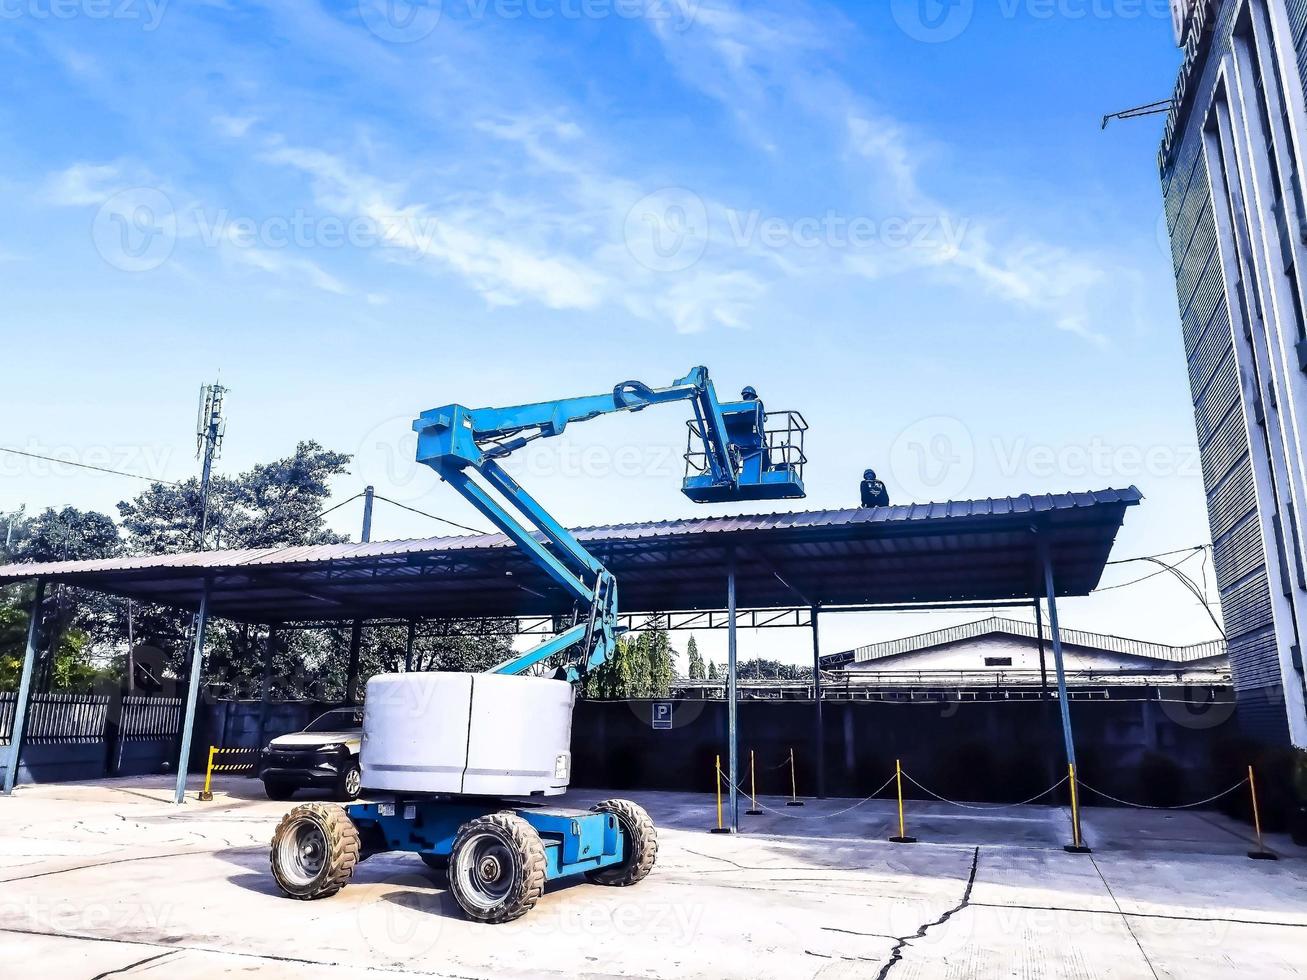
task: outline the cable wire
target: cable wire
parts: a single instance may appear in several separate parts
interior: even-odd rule
[[[174,487],[179,487],[183,484],[133,473],[93,465],[0,446],[0,452],[8,453],[26,457],[99,472],[112,475],[116,475],[158,484]]]
[[[1030,804],[1052,792],[1068,781],[1070,775],[1064,776],[1054,784],[1033,797],[1016,803],[987,805],[968,804],[948,799],[936,793],[919,782],[905,771],[902,776],[920,789],[936,799],[947,804],[971,810],[996,810],[1009,809]]]
[[[1115,797],[1078,780],[1078,786],[1114,802],[1130,807],[1155,810],[1180,810],[1198,807],[1214,801],[1228,795],[1248,783],[1248,777],[1245,776],[1234,785],[1206,799],[1190,803],[1171,806],[1164,806],[1136,803]]]
[[[861,806],[875,798],[893,782],[895,777],[891,776],[886,782],[870,795],[852,805],[831,813],[821,814],[797,814],[775,809],[756,799],[738,785],[734,786],[738,794],[756,804],[760,808],[777,815],[793,819],[827,819],[845,814]],[[719,772],[719,778],[729,788],[732,784],[725,772]]]
[[[490,533],[484,530],[462,524],[398,502],[386,497],[374,493],[374,499],[382,501],[414,513],[452,526],[471,533],[482,535]]]

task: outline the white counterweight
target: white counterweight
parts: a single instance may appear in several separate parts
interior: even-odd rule
[[[494,796],[561,795],[568,787],[571,765],[570,741],[574,692],[571,683],[547,678],[483,673],[423,672],[374,676],[367,684],[361,756],[363,789],[408,793],[441,793]]]

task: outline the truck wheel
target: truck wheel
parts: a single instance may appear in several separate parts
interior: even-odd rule
[[[543,892],[546,873],[546,860],[544,846],[536,830],[517,814],[507,811],[471,819],[458,830],[449,861],[449,885],[454,898],[469,918],[486,923],[501,923],[516,919],[532,909]]]
[[[361,791],[361,771],[359,763],[356,759],[351,759],[346,768],[339,774],[336,785],[336,798],[346,803],[357,799]]]
[[[333,804],[307,803],[292,809],[279,823],[272,840],[270,858],[273,875],[280,889],[290,897],[308,900],[332,896],[347,884],[359,859],[360,841],[358,831],[343,808]]]
[[[655,863],[658,848],[657,833],[651,818],[643,808],[628,800],[614,799],[601,802],[591,808],[592,812],[605,813],[615,815],[624,834],[625,844],[622,862],[586,873],[587,880],[593,883],[609,886],[629,886],[642,881],[651,871]]]
[[[264,780],[265,795],[271,800],[282,801],[289,800],[295,793],[296,787],[290,784],[272,780]]]

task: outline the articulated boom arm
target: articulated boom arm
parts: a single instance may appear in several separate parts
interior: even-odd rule
[[[583,619],[544,643],[493,668],[493,673],[520,673],[578,644],[581,651],[562,672],[573,682],[606,660],[614,650],[617,636],[617,585],[614,576],[505,471],[497,461],[534,440],[560,435],[569,424],[621,412],[635,412],[656,404],[690,400],[695,414],[690,429],[702,442],[694,477],[686,477],[685,493],[698,501],[804,495],[797,469],[788,462],[770,463],[762,406],[755,399],[724,407],[718,400],[706,367],[697,367],[668,387],[652,388],[635,380],[619,384],[611,393],[501,408],[470,409],[456,404],[424,412],[412,425],[418,436],[417,461],[430,466],[531,557],[551,578],[571,595],[576,608],[589,611]],[[760,447],[747,457],[740,445]]]

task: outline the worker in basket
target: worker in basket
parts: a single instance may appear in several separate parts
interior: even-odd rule
[[[878,479],[874,470],[868,468],[864,473],[860,487],[861,495],[861,507],[868,508],[889,506],[890,501],[887,489],[884,483]]]

